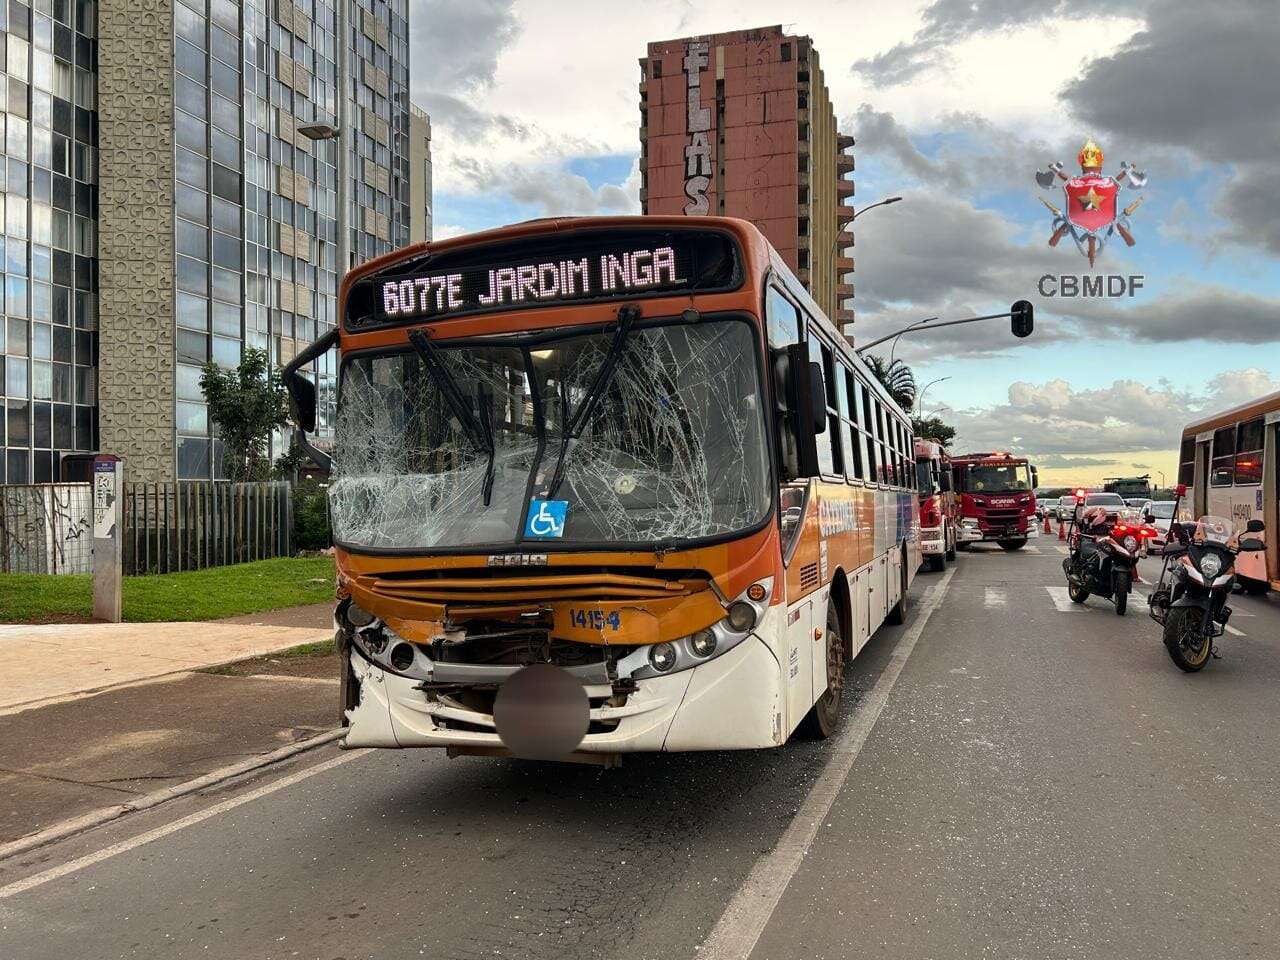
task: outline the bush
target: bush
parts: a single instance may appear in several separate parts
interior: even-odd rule
[[[295,550],[321,550],[332,546],[332,534],[328,511],[327,490],[314,480],[305,480],[294,486],[293,497]]]

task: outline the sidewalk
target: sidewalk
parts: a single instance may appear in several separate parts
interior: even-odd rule
[[[0,625],[0,656],[4,663],[5,682],[0,688],[0,715],[11,714],[96,691],[173,674],[192,671],[275,652],[303,644],[332,640],[332,628],[328,624],[328,604],[251,614],[225,621],[176,623]]]
[[[216,622],[102,624],[0,625],[0,646],[5,682],[0,688],[0,712],[7,734],[0,743],[0,847],[40,831],[126,804],[148,803],[153,795],[239,765],[252,765],[334,729],[338,722],[338,657],[326,648],[305,655],[269,656],[293,647],[332,640],[331,603],[254,613]]]

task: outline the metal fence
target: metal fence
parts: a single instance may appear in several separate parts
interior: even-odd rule
[[[235,484],[192,482],[126,484],[124,499],[124,575],[176,572],[292,555],[292,485],[286,481]]]
[[[0,486],[0,572],[45,574],[88,573],[92,568],[91,495],[89,483]]]

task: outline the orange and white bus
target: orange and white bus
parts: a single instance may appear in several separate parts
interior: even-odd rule
[[[1184,428],[1180,447],[1178,481],[1187,487],[1181,510],[1183,520],[1208,515],[1232,518],[1236,531],[1245,531],[1250,521],[1261,521],[1264,527],[1266,578],[1272,589],[1280,589],[1280,510],[1277,505],[1277,490],[1280,483],[1280,391],[1194,422]]]
[[[315,388],[302,374],[313,360],[337,345],[340,374],[329,495],[338,574],[337,637],[346,664],[342,687],[347,746],[448,748],[451,754],[507,755],[519,731],[503,728],[502,691],[528,669],[570,677],[582,692],[583,735],[573,740],[572,758],[610,763],[623,753],[781,746],[801,723],[823,737],[838,723],[844,667],[884,621],[901,622],[920,555],[911,422],[867,370],[757,229],[743,220],[684,217],[547,219],[403,249],[357,268],[343,280],[338,328],[302,353],[285,372],[300,425],[314,431]],[[563,701],[547,696],[547,724],[559,730]],[[519,714],[522,723],[537,719],[540,701]]]

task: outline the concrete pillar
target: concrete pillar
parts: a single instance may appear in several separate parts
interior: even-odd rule
[[[122,622],[122,573],[124,461],[114,455],[106,454],[95,457],[93,467],[92,503],[93,569],[93,615],[95,619],[110,622]]]

